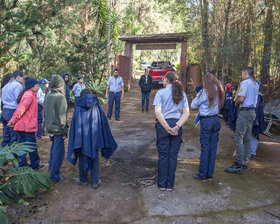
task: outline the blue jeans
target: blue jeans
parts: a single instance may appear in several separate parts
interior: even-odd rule
[[[177,158],[180,147],[181,145],[182,129],[181,127],[177,136],[173,136],[169,135],[161,125],[158,121],[155,126],[156,128],[157,141],[158,157],[158,176],[157,185],[162,188],[173,188],[175,179],[175,174],[177,162]],[[167,122],[168,123],[170,127],[174,127],[176,125],[177,119],[168,119]]]
[[[120,102],[121,97],[121,93],[119,92],[115,93],[109,92],[108,108],[107,117],[110,118],[111,118],[113,111],[114,101],[115,103],[115,119],[120,118],[120,106],[121,100]]]
[[[218,116],[213,116],[215,117],[211,117],[201,118],[200,121],[201,132],[200,137],[201,149],[200,162],[198,174],[201,177],[212,176],[214,172],[215,162],[216,158],[217,146],[219,138],[219,131],[221,127],[220,121]]]
[[[91,170],[91,178],[92,184],[97,184],[99,179],[99,161],[98,152],[96,158],[94,159],[89,159],[84,156],[80,151],[79,154],[79,176],[80,180],[82,183],[86,183],[88,182],[87,177],[88,171]]]
[[[64,159],[65,153],[65,149],[63,135],[54,135],[56,136],[51,136],[50,139],[52,142],[51,147],[49,164],[50,172],[50,179],[55,182],[59,180],[60,176],[60,168]]]
[[[14,128],[7,127],[8,122],[9,122],[13,115],[16,109],[10,109],[4,108],[2,112],[1,119],[1,121],[3,125],[3,137],[1,145],[3,147],[7,145],[11,145],[13,142],[17,141],[17,132],[12,129]]]
[[[30,167],[33,169],[34,169],[38,167],[40,163],[40,159],[37,150],[37,146],[35,132],[28,132],[18,131],[18,143],[27,142],[31,143],[28,145],[32,146],[33,152],[29,152],[30,161],[31,161]],[[20,159],[19,166],[21,167],[26,166],[28,165],[26,157],[26,153],[25,155],[19,156],[17,157]],[[34,144],[31,144],[32,143]]]
[[[45,135],[44,130],[44,123],[45,125],[44,116],[44,106],[40,104],[38,104],[38,124],[37,137],[40,137]]]
[[[142,92],[142,111],[144,111],[145,100],[146,98],[146,110],[148,113],[149,107],[149,98],[150,92]]]

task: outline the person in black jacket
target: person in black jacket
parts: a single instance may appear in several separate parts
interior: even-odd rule
[[[145,69],[145,74],[142,75],[139,81],[139,85],[141,89],[142,95],[142,112],[144,112],[145,98],[146,100],[146,112],[149,112],[149,97],[152,87],[152,78],[149,74],[149,70],[147,69]]]

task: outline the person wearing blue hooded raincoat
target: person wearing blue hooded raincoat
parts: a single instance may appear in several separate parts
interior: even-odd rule
[[[96,95],[92,94],[83,95],[83,91],[84,92],[89,90],[84,89],[81,94],[82,96],[76,106],[72,118],[69,136],[68,151],[67,158],[70,163],[75,166],[79,157],[79,178],[76,179],[76,182],[83,185],[87,185],[87,174],[90,169],[91,171],[92,183],[94,188],[98,187],[101,182],[99,179],[99,167],[98,150],[101,149],[101,153],[104,158],[109,159],[110,157],[118,147],[113,137],[107,120],[104,112],[102,108],[99,104]]]

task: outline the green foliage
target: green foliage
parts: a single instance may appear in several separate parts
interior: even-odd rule
[[[15,199],[18,195],[23,195],[34,198],[36,196],[36,192],[39,188],[43,189],[52,190],[51,181],[48,175],[45,171],[36,171],[29,167],[18,167],[18,160],[15,155],[20,156],[25,154],[34,150],[34,143],[19,143],[15,142],[10,146],[6,146],[0,149],[0,170],[1,168],[0,179],[1,183],[0,188],[0,223],[9,223],[6,214],[6,208],[1,205],[5,204],[9,204],[11,199]]]

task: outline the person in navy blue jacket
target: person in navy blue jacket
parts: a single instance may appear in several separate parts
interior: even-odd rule
[[[64,78],[65,83],[66,91],[65,95],[68,106],[69,106],[70,100],[70,94],[69,79],[69,75],[66,73],[65,72],[62,76],[63,80]]]
[[[197,179],[203,182],[205,182],[207,179],[212,180],[212,178],[214,171],[216,156],[217,146],[219,137],[219,133],[221,126],[220,121],[218,115],[219,110],[224,104],[224,91],[221,84],[215,76],[211,73],[204,76],[203,81],[203,88],[197,95],[193,100],[191,104],[191,108],[199,107],[200,121],[201,132],[200,137],[201,149],[200,162],[199,169],[197,174],[192,174],[193,178]]]
[[[77,183],[83,185],[87,185],[87,174],[91,169],[91,179],[93,188],[97,188],[101,184],[101,180],[99,178],[99,161],[98,150],[101,149],[101,153],[104,158],[108,159],[118,147],[113,137],[107,120],[104,112],[102,108],[99,104],[96,95],[92,94],[89,89],[84,89],[81,93],[79,102],[77,104],[72,118],[69,136],[68,151],[67,158],[70,163],[75,166],[79,157],[79,178],[75,179]]]

